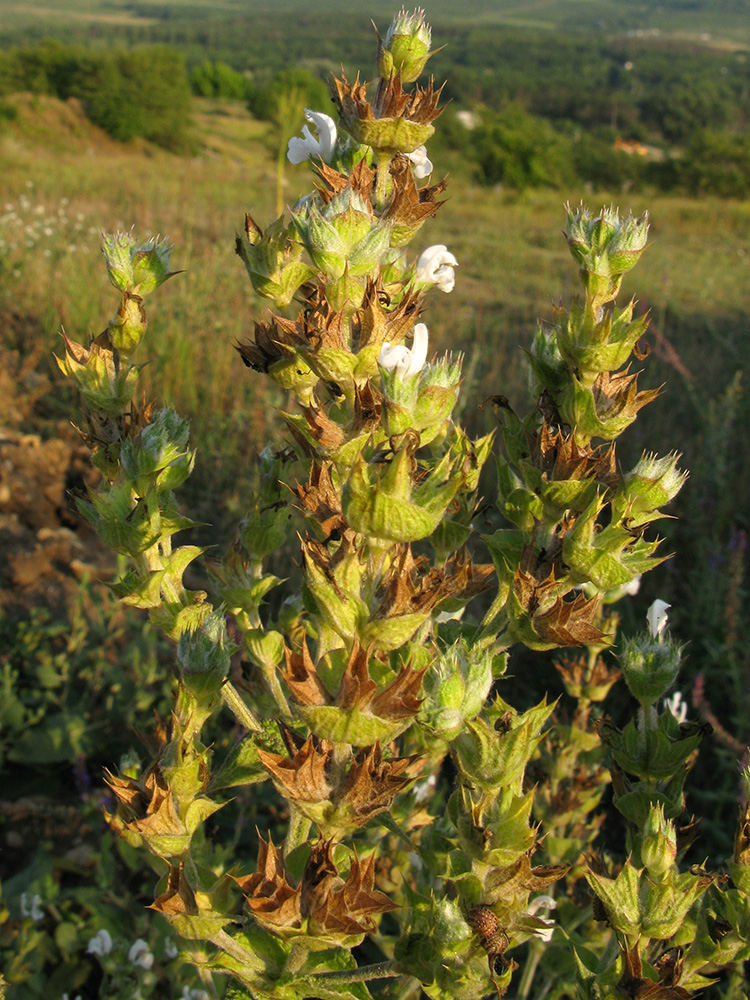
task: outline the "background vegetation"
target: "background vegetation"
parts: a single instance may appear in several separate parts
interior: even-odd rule
[[[491,429],[491,418],[476,405],[498,391],[520,401],[526,376],[523,348],[556,301],[569,298],[575,283],[560,230],[564,199],[652,212],[652,244],[631,292],[652,318],[644,380],[665,387],[664,397],[643,413],[630,459],[646,446],[681,451],[692,477],[678,499],[664,548],[676,553],[622,612],[625,628],[635,628],[654,596],[671,601],[673,631],[690,646],[684,695],[715,727],[715,739],[694,771],[692,809],[708,817],[700,843],[718,865],[729,851],[737,800],[736,763],[750,738],[748,602],[745,578],[750,459],[743,374],[748,369],[747,304],[750,297],[750,140],[750,32],[744,3],[540,3],[530,26],[522,3],[475,1],[460,21],[442,0],[428,10],[438,42],[449,43],[431,63],[451,100],[430,151],[438,174],[451,173],[450,198],[425,234],[425,243],[444,242],[459,260],[457,287],[449,298],[433,292],[426,317],[435,346],[467,352],[464,419],[472,432]],[[369,60],[372,46],[362,28],[372,14],[384,28],[392,6],[316,4],[314,13],[291,4],[189,3],[78,3],[75,9],[47,0],[43,9],[0,2],[5,47],[0,51],[2,202],[0,206],[0,367],[16,379],[16,394],[2,393],[3,434],[36,435],[42,446],[70,433],[75,404],[49,361],[62,325],[79,342],[103,328],[110,296],[98,256],[98,231],[135,226],[140,235],[167,233],[176,245],[175,264],[188,272],[163,288],[148,337],[152,383],[160,396],[190,418],[199,461],[186,499],[204,544],[224,545],[251,497],[256,450],[284,439],[273,409],[287,405],[243,369],[233,349],[260,311],[232,246],[246,209],[261,222],[273,218],[277,187],[290,205],[301,182],[296,167],[279,176],[279,159],[306,106],[323,107],[332,59],[343,51],[348,70]],[[170,655],[132,614],[110,619],[114,603],[94,582],[84,583],[52,559],[50,573],[27,587],[7,570],[1,581],[20,601],[5,602],[0,631],[2,781],[0,964],[13,997],[198,997],[203,985],[175,959],[164,928],[144,913],[153,874],[103,830],[101,769],[138,750],[136,736],[169,689]],[[229,824],[239,851],[254,857],[253,825],[274,824],[274,802],[240,801],[216,821]],[[528,704],[559,683],[544,657],[514,658],[514,698]],[[10,513],[17,486],[5,463],[0,484],[0,546],[19,537]],[[89,941],[103,927],[118,945],[105,961],[85,952]],[[155,960],[148,970],[127,958],[134,940],[145,939]],[[47,592],[55,571],[68,576],[67,599],[52,600]],[[71,513],[59,515],[83,547],[91,543]],[[616,139],[641,143],[646,155],[615,149]],[[42,916],[34,919],[29,903],[37,895]],[[46,544],[30,519],[33,545]]]

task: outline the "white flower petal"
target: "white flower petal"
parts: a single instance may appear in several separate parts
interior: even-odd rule
[[[458,262],[453,254],[448,251],[445,245],[439,244],[427,248],[421,255],[417,263],[416,276],[418,282],[433,284],[437,284],[440,289],[449,293],[453,288],[455,283],[454,267],[458,266]]]
[[[414,328],[410,365],[406,377],[416,374],[422,370],[426,361],[428,346],[428,329],[425,323],[417,323]]]
[[[434,166],[427,156],[426,147],[427,146],[423,145],[407,155],[414,169],[414,175],[416,179],[423,179],[431,174]]]
[[[648,610],[647,615],[648,628],[652,639],[659,639],[666,626],[668,617],[666,612],[672,606],[662,600],[656,599],[652,604]]]
[[[288,143],[287,158],[292,164],[299,164],[311,156],[319,156],[326,162],[330,162],[337,140],[337,130],[333,119],[323,113],[315,112],[306,108],[305,113],[306,120],[312,124],[318,133],[317,137],[313,135],[307,125],[302,126],[302,138],[296,136],[291,138]]]
[[[670,698],[665,699],[664,704],[665,709],[669,710],[679,723],[682,724],[686,722],[688,708],[679,691],[675,691]]]
[[[390,342],[383,342],[378,359],[379,366],[387,371],[394,371],[402,380],[413,376],[420,372],[424,366],[426,360],[428,344],[428,329],[424,323],[417,323],[414,328],[412,349],[408,348],[402,344],[391,346]]]
[[[307,120],[314,125],[318,133],[318,140],[319,154],[325,162],[330,162],[337,140],[337,129],[335,123],[331,117],[323,113],[305,109],[305,116]]]

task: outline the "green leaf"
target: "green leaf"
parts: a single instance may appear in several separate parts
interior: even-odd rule
[[[254,784],[268,780],[269,776],[268,772],[260,762],[254,734],[250,734],[240,741],[232,750],[211,782],[211,792],[223,789]]]

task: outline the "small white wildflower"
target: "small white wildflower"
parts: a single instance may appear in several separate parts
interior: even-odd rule
[[[143,939],[137,939],[131,947],[128,953],[128,960],[135,965],[139,966],[147,970],[152,968],[154,961],[154,957],[147,944]]]
[[[314,137],[307,125],[303,126],[302,131],[303,138],[296,136],[291,138],[288,143],[287,158],[293,164],[298,164],[303,162],[311,156],[318,156],[328,164],[331,160],[337,139],[337,131],[336,126],[332,118],[325,114],[306,109],[304,114],[307,121],[314,125],[319,137]]]
[[[648,610],[647,615],[648,628],[652,639],[661,641],[662,634],[667,624],[667,610],[672,606],[660,599],[656,599],[652,604]]]
[[[421,255],[417,263],[416,276],[418,282],[435,284],[443,291],[447,293],[453,290],[455,282],[454,268],[459,265],[453,254],[448,251],[445,245],[438,244],[427,248]]]
[[[688,708],[679,691],[675,691],[670,698],[665,699],[664,704],[665,709],[669,710],[679,724],[685,723],[687,719],[687,714]]]
[[[93,938],[89,940],[86,953],[95,955],[104,956],[112,952],[113,944],[111,936],[106,929],[101,929]]]
[[[201,989],[188,986],[184,986],[181,995],[181,1000],[210,1000],[208,993]]]
[[[42,900],[40,895],[36,894],[30,897],[25,891],[20,898],[20,906],[22,917],[29,918],[36,923],[44,917],[44,911],[41,906]]]
[[[61,1000],[69,1000],[69,996],[67,992],[62,995],[62,996]],[[81,994],[77,994],[74,1000],[82,1000]]]
[[[428,341],[428,329],[424,323],[417,323],[414,329],[412,349],[410,349],[401,344],[391,346],[390,342],[383,342],[378,360],[381,367],[388,371],[394,371],[402,380],[415,375],[423,369],[426,360]]]
[[[414,169],[414,175],[416,179],[422,179],[428,177],[431,173],[433,169],[433,165],[427,155],[426,146],[422,145],[407,155]]]
[[[171,938],[167,938],[164,943],[164,949],[166,957],[170,960],[174,959],[179,955],[179,950],[176,944]]]

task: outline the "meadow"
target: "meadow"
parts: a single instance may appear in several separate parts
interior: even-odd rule
[[[519,191],[478,185],[457,144],[435,148],[435,176],[450,173],[449,197],[420,235],[424,246],[444,242],[460,263],[452,295],[432,292],[426,316],[433,348],[466,353],[460,417],[472,435],[491,431],[495,418],[478,404],[495,393],[522,405],[528,377],[526,351],[536,328],[576,292],[576,275],[562,234],[564,201],[651,213],[650,245],[636,275],[623,288],[651,318],[643,385],[665,387],[662,397],[646,411],[619,456],[635,462],[644,448],[681,452],[691,477],[662,532],[673,558],[645,580],[641,591],[621,613],[631,629],[656,596],[671,603],[670,626],[689,647],[682,693],[715,726],[715,738],[695,768],[692,793],[704,812],[709,850],[716,863],[729,852],[737,803],[735,762],[750,738],[746,698],[750,673],[746,555],[750,485],[749,404],[743,380],[750,364],[747,315],[750,298],[750,203],[660,194],[538,189]],[[243,366],[234,345],[247,339],[265,304],[254,294],[234,247],[246,210],[262,225],[275,216],[279,136],[275,124],[255,120],[240,101],[194,100],[194,153],[178,156],[139,139],[123,146],[89,123],[75,99],[64,103],[42,94],[14,97],[15,118],[2,122],[0,153],[3,175],[0,215],[0,350],[6,371],[32,373],[43,387],[18,420],[7,405],[2,422],[48,441],[77,418],[77,402],[51,357],[61,351],[61,331],[83,343],[105,328],[113,302],[100,257],[100,233],[134,228],[139,238],[164,235],[174,244],[174,267],[184,272],[166,283],[149,315],[147,390],[188,418],[198,463],[181,501],[201,525],[194,537],[221,552],[252,499],[259,450],[288,443],[278,411],[290,408],[292,400]],[[172,974],[173,945],[164,926],[140,916],[131,937],[147,940],[153,963],[123,962],[98,981],[84,949],[101,914],[129,933],[128,914],[147,902],[150,872],[131,850],[104,833],[104,848],[94,858],[90,831],[99,834],[100,770],[137,746],[132,733],[165,698],[170,651],[133,611],[106,623],[114,602],[87,573],[76,601],[39,610],[31,631],[17,610],[2,620],[0,636],[6,640],[6,684],[25,669],[48,681],[46,702],[21,680],[23,719],[4,719],[5,776],[17,802],[44,793],[52,777],[56,806],[80,806],[79,837],[90,853],[73,857],[58,828],[41,836],[38,856],[10,838],[12,867],[4,871],[0,947],[11,1000],[61,995],[91,997],[160,996],[198,1000],[203,985],[190,973]],[[527,653],[517,657],[510,685],[525,705],[557,682],[545,656]],[[232,843],[248,845],[250,822],[274,828],[274,804],[239,795]],[[478,5],[477,16],[521,24],[525,4]],[[45,758],[33,745],[53,712],[63,735]],[[290,206],[304,188],[303,170],[286,165],[282,198]],[[540,5],[540,17],[575,20],[577,4]],[[627,28],[626,5],[600,5],[610,25]],[[137,4],[108,13],[111,23],[143,19]],[[106,745],[82,735],[106,715]],[[118,687],[103,698],[90,687],[107,683],[109,670]],[[4,3],[0,12],[18,14],[21,28],[32,16]],[[18,816],[6,805],[5,828],[18,831]],[[46,913],[41,921],[29,918],[37,894]],[[8,732],[27,748],[14,756]],[[688,30],[706,29],[697,14]],[[117,984],[127,966],[128,990]]]

